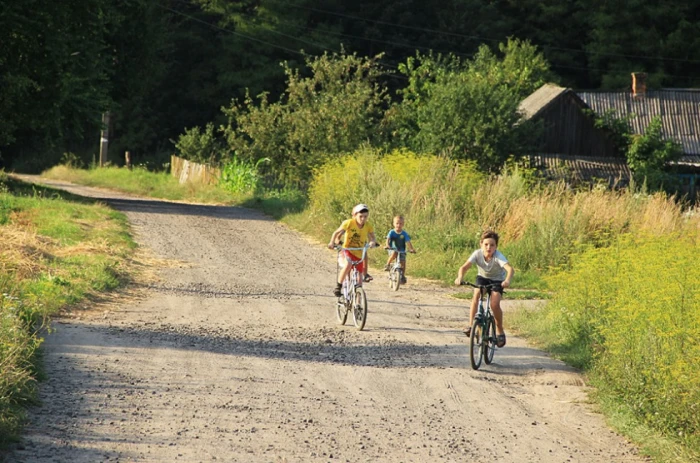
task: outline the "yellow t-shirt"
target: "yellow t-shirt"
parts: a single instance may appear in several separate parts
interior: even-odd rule
[[[368,234],[375,232],[372,226],[369,222],[365,222],[364,226],[361,229],[353,218],[352,218],[343,222],[341,226],[345,231],[343,245],[346,248],[362,248],[368,241]],[[362,251],[349,251],[358,258],[362,258]]]

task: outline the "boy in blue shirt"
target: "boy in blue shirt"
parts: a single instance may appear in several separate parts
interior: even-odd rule
[[[387,249],[393,249],[395,252],[391,252],[384,270],[387,271],[390,269],[392,263],[398,256],[403,272],[403,276],[401,280],[401,285],[406,283],[405,273],[406,269],[406,247],[408,246],[410,253],[415,253],[410,237],[406,231],[403,228],[405,220],[403,216],[397,215],[393,220],[394,229],[390,230],[387,236],[385,247]]]

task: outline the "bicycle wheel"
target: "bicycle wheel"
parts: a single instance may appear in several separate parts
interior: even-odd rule
[[[352,307],[353,318],[354,324],[357,330],[362,330],[365,326],[367,315],[367,301],[365,292],[362,287],[357,287],[355,290]]]
[[[493,317],[489,317],[487,321],[487,328],[486,330],[487,336],[484,340],[483,346],[484,352],[484,360],[487,365],[492,363],[495,354],[497,338],[496,337],[496,330],[495,321]]]
[[[401,279],[400,270],[393,266],[390,272],[390,283],[391,287],[394,291],[398,291],[400,284]]]
[[[344,296],[340,296],[336,302],[336,311],[337,319],[340,325],[344,325],[347,319],[348,313]]]
[[[342,289],[342,294],[337,298],[336,305],[336,313],[337,319],[340,325],[345,325],[348,315],[347,298],[346,300],[347,287],[346,282],[343,282]]]
[[[478,370],[481,365],[483,354],[483,349],[484,327],[482,323],[479,319],[475,319],[472,325],[470,339],[470,359],[471,365],[474,370]]]

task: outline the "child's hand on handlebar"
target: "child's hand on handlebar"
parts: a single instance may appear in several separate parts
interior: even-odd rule
[[[454,285],[462,285],[463,283],[461,279],[460,278],[456,278],[454,283],[456,284]]]

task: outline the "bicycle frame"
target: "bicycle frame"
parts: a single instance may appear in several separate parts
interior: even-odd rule
[[[468,282],[462,282],[462,284],[470,286],[480,291],[477,312],[471,326],[470,341],[470,361],[473,369],[479,369],[482,359],[488,364],[492,363],[497,344],[495,323],[495,319],[491,309],[491,293],[497,285],[475,285]]]
[[[343,280],[342,289],[342,294],[336,303],[336,313],[340,324],[345,324],[349,312],[352,312],[355,326],[358,330],[362,330],[366,322],[367,310],[367,302],[366,295],[362,286],[362,276],[357,268],[359,264],[366,261],[366,255],[369,244],[361,248],[344,248],[337,246],[338,254],[338,263],[340,263],[340,252],[345,251],[362,250],[362,256],[359,261],[355,261],[345,256],[348,262],[352,267],[350,271]]]
[[[403,251],[393,248],[385,248],[387,251],[389,256],[396,254],[394,259],[389,270],[389,280],[390,288],[394,290],[394,291],[398,291],[402,280],[404,276],[404,272],[403,268],[401,264],[401,255],[406,255],[407,251],[403,250]]]

